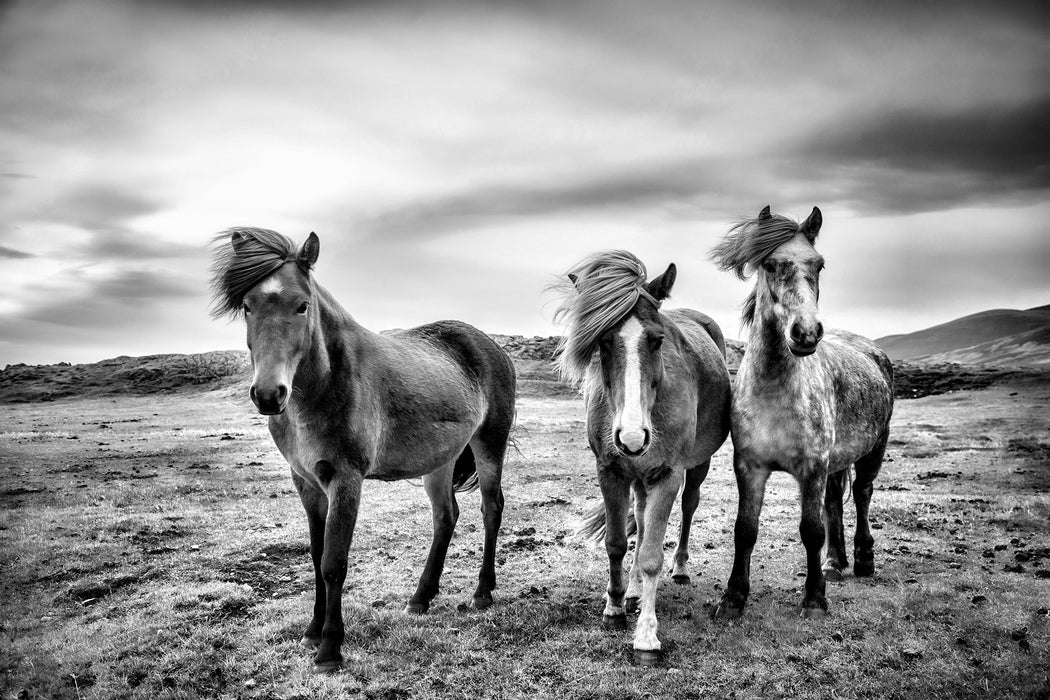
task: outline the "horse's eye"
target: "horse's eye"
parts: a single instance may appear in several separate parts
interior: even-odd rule
[[[665,336],[660,335],[658,336],[649,336],[648,343],[650,352],[655,352],[659,350],[661,346]]]
[[[251,310],[247,304],[246,303],[242,305],[243,311],[248,316],[251,312]]]
[[[308,302],[303,301],[297,309],[297,313],[300,315],[305,315],[307,311],[308,307]]]
[[[762,263],[762,268],[765,272],[771,274],[776,272],[776,265],[772,262],[766,261]]]

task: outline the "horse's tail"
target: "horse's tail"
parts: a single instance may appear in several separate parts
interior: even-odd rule
[[[455,464],[453,474],[453,487],[455,492],[468,493],[476,490],[479,486],[479,481],[474,454],[469,444],[468,444],[460,455]]]
[[[606,530],[606,512],[604,503],[599,503],[582,518],[577,526],[575,534],[578,538],[595,543],[599,542],[604,538]],[[628,513],[626,520],[626,533],[628,537],[634,535],[637,530],[633,508]]]

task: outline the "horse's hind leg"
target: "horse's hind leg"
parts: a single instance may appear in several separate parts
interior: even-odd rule
[[[624,608],[626,613],[632,614],[638,611],[639,603],[642,593],[643,583],[640,565],[640,548],[644,537],[645,527],[644,517],[647,500],[647,494],[644,484],[637,480],[632,484],[634,507],[634,516],[636,539],[635,553],[629,575],[627,588],[624,599]],[[629,539],[630,533],[629,529],[627,533]]]
[[[430,551],[416,590],[406,605],[406,612],[417,614],[425,613],[439,590],[439,582],[443,569],[447,552],[459,514],[459,509],[453,490],[453,479],[454,463],[451,463],[423,477],[424,488],[431,502],[433,519],[433,537]]]
[[[501,524],[504,505],[504,497],[502,489],[502,471],[509,430],[509,424],[506,429],[494,430],[483,429],[482,433],[476,439],[471,441],[471,448],[475,456],[481,499],[481,507],[485,532],[482,565],[479,573],[478,584],[473,597],[474,608],[481,609],[489,607],[493,601],[492,592],[496,587],[495,561],[497,538]]]
[[[843,521],[843,494],[848,482],[848,470],[844,470],[828,475],[824,503],[825,529],[825,560],[823,566],[823,570],[826,580],[837,581],[842,580],[842,570],[849,564],[845,549]]]
[[[324,548],[324,536],[326,515],[328,507],[327,499],[324,493],[293,472],[292,479],[303,505],[307,518],[310,537],[310,549],[315,575],[315,598],[311,620],[303,634],[301,643],[304,647],[315,649],[320,645],[323,626],[325,621],[326,599],[326,585],[321,572],[321,565]]]
[[[873,491],[873,482],[880,470],[885,452],[888,435],[888,431],[881,436],[875,448],[855,463],[856,476],[852,487],[857,516],[854,553],[854,572],[856,576],[871,576],[875,571],[873,549],[874,539],[870,531],[869,516],[869,507]]]
[[[676,584],[688,584],[690,579],[686,566],[689,559],[689,542],[692,519],[699,502],[699,489],[708,474],[710,463],[710,459],[686,472],[685,483],[681,499],[682,516],[680,536],[678,546],[674,556],[672,571],[672,578]]]

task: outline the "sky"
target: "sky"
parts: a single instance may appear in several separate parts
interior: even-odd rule
[[[558,274],[595,249],[626,248],[641,257],[654,277],[674,261],[680,274],[669,305],[697,308],[713,316],[729,337],[742,337],[738,310],[751,285],[715,268],[706,253],[735,221],[764,207],[801,220],[817,204],[825,217],[817,246],[827,261],[821,292],[823,321],[873,337],[912,331],[988,308],[1027,308],[1050,303],[1050,11],[1043,2],[585,2],[546,0],[515,2],[170,2],[25,0],[0,4],[0,363],[88,362],[116,356],[243,348],[243,326],[209,318],[208,242],[215,232],[236,226],[271,227],[301,242],[313,230],[322,241],[316,276],[366,328],[379,331],[457,317],[491,333],[550,335],[556,301],[543,291]]]

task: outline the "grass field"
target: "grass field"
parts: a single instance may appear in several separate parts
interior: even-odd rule
[[[729,574],[735,497],[728,445],[716,455],[695,521],[689,585],[663,581],[657,604],[667,663],[652,670],[631,665],[630,634],[605,632],[600,623],[607,564],[603,551],[572,540],[573,521],[599,498],[592,459],[585,442],[582,402],[572,397],[526,397],[518,402],[519,453],[511,456],[504,475],[507,507],[499,546],[497,604],[483,613],[468,608],[480,561],[481,523],[477,493],[460,497],[463,509],[438,598],[426,617],[408,617],[400,611],[416,584],[430,540],[430,510],[423,490],[413,483],[368,483],[355,539],[344,607],[347,622],[346,669],[333,676],[316,676],[298,640],[309,613],[312,579],[304,517],[282,460],[244,396],[230,389],[162,396],[98,398],[0,406],[1,690],[3,697],[240,697],[249,698],[426,697],[691,698],[700,696],[882,698],[1048,697],[1050,679],[1050,384],[1025,382],[897,402],[889,454],[873,500],[877,573],[873,579],[828,583],[831,616],[821,621],[798,620],[803,552],[798,536],[797,489],[787,476],[772,477],[754,560],[752,599],[743,619],[728,624],[708,617]]]

